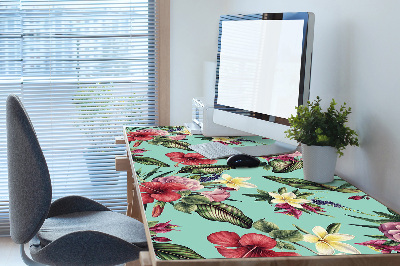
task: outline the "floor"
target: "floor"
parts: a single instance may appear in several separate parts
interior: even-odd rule
[[[25,264],[22,260],[21,256],[20,255],[20,246],[16,244],[12,241],[10,237],[0,237],[0,266],[25,266]],[[140,262],[138,260],[136,261],[130,262],[124,265],[128,266],[140,266]],[[25,245],[25,253],[29,255],[29,250],[28,245]]]
[[[20,253],[20,246],[12,242],[11,238],[9,237],[0,237],[0,266],[21,266],[25,265],[21,258]]]

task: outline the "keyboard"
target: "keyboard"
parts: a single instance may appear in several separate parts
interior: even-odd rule
[[[190,144],[189,148],[198,153],[209,159],[214,159],[225,158],[234,155],[238,154],[242,154],[241,152],[237,151],[234,149],[222,144],[218,142],[211,142],[213,141],[201,144],[191,145]]]

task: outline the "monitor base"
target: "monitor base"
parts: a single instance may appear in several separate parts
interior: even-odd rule
[[[276,142],[270,145],[258,145],[254,146],[238,147],[233,147],[233,150],[234,149],[245,154],[247,154],[253,156],[267,156],[278,155],[294,153],[296,151],[297,151],[300,146],[296,146],[276,141]]]

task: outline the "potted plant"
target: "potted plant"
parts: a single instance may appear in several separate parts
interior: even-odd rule
[[[285,132],[287,137],[295,140],[302,144],[303,163],[304,176],[306,180],[322,183],[332,182],[334,177],[334,172],[338,155],[343,156],[343,150],[347,145],[359,146],[357,135],[355,131],[345,125],[348,120],[348,116],[351,112],[351,107],[346,108],[346,102],[341,106],[339,110],[335,109],[336,103],[333,98],[326,112],[322,111],[320,104],[321,100],[318,96],[314,102],[309,101],[307,105],[296,107],[297,115],[289,117],[290,129]]]

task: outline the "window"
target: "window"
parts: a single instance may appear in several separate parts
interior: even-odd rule
[[[9,230],[5,124],[5,101],[8,93],[15,93],[21,98],[34,125],[51,174],[53,189],[53,199],[74,194],[85,196],[96,200],[117,211],[126,211],[126,173],[116,172],[114,165],[114,156],[125,154],[125,147],[114,144],[115,137],[122,135],[122,125],[148,126],[162,124],[167,124],[169,109],[167,101],[159,102],[169,96],[168,86],[161,88],[162,76],[168,76],[168,69],[160,68],[161,62],[165,65],[169,65],[168,56],[162,56],[162,50],[168,50],[168,37],[165,44],[160,44],[162,34],[169,34],[169,1],[161,0],[100,0],[92,1],[70,0],[8,0],[0,2],[0,162],[0,235],[7,235]],[[159,30],[161,25],[168,30],[163,33]]]

